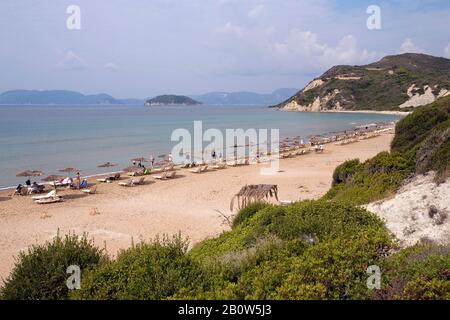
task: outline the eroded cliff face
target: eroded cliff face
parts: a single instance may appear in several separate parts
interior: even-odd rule
[[[358,110],[391,111],[410,110],[420,106],[429,104],[442,97],[450,95],[450,60],[417,54],[406,54],[387,57],[376,63],[364,66],[336,66],[327,71],[320,77],[313,80],[294,96],[275,107],[285,111],[316,112],[327,111]]]

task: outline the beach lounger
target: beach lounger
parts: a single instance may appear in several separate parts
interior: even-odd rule
[[[155,179],[161,180],[165,180],[175,178],[176,174],[176,171],[173,171],[169,172],[164,172],[162,175],[154,176]]]
[[[215,165],[214,164],[213,169],[220,169],[218,170],[222,169],[226,169],[226,164],[224,163],[220,163]]]
[[[97,185],[94,185],[92,188],[88,189],[83,189],[82,192],[88,194],[95,194],[97,190]]]
[[[190,172],[195,173],[203,173],[207,171],[208,170],[208,166],[203,166],[193,169],[189,170]]]
[[[232,161],[230,162],[225,163],[228,165],[226,166],[229,166],[233,167],[237,166],[237,162],[236,161]]]
[[[156,179],[161,180],[166,180],[167,178],[167,172],[163,172],[163,174],[161,175],[152,176]]]
[[[59,197],[52,197],[54,198],[51,198],[36,200],[35,203],[40,204],[49,204],[61,202],[63,201],[63,198]]]
[[[37,196],[33,196],[32,199],[35,200],[40,200],[52,198],[57,197],[56,191],[54,190],[50,191],[47,195]]]
[[[297,201],[291,200],[281,200],[280,203],[282,206],[286,206],[294,203]]]
[[[198,168],[188,170],[190,171],[188,172],[195,173],[201,173],[202,171],[201,172],[202,167],[198,167]]]
[[[123,182],[117,183],[121,186],[126,187],[130,187],[134,186],[134,182],[133,180],[129,180],[125,182]]]
[[[134,182],[135,185],[143,185],[145,182],[145,177],[141,177],[139,180],[135,181]]]
[[[120,173],[118,173],[113,176],[108,177],[104,178],[97,179],[97,182],[106,183],[110,183],[111,181],[115,181],[120,179],[121,176]]]

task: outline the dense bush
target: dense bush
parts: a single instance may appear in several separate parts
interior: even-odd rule
[[[336,183],[327,193],[323,199],[343,201],[354,204],[363,204],[378,200],[383,198],[394,192],[401,184],[414,170],[414,161],[399,153],[381,152],[376,156],[359,165],[353,160],[348,164],[344,163],[336,169],[334,176],[344,176],[344,172],[352,172],[346,176],[346,182]]]
[[[444,182],[450,175],[450,121],[447,121],[439,126],[431,132],[429,136],[422,144],[416,155],[416,164],[415,171],[422,174],[432,170],[436,172],[436,177],[438,182]]]
[[[334,186],[342,183],[346,183],[350,181],[354,175],[355,174],[361,169],[361,164],[358,158],[353,160],[350,160],[345,162],[340,165],[334,170],[333,177],[332,185]]]
[[[141,243],[127,250],[120,252],[115,261],[105,264],[85,275],[81,284],[81,289],[74,292],[72,298],[77,299],[163,299],[173,295],[181,289],[196,283],[201,283],[201,273],[198,265],[186,256],[187,242],[182,240],[180,236],[170,239],[165,237],[161,240],[157,238],[150,243]]]
[[[423,141],[424,141],[431,131],[438,125],[444,122],[450,118],[450,96],[439,100],[431,105],[421,107],[397,123],[396,128],[396,133],[391,146],[393,151],[404,152],[410,150]]]
[[[440,246],[432,244],[418,244],[416,246],[404,249],[397,253],[387,257],[381,266],[383,277],[383,281],[381,290],[374,293],[370,298],[387,299],[450,299],[450,246]]]
[[[257,202],[248,205],[240,210],[239,210],[238,214],[234,217],[233,222],[233,227],[235,227],[240,224],[245,222],[250,218],[257,212],[262,209],[268,206],[268,204],[266,203],[261,202]]]
[[[365,295],[365,272],[367,267],[385,256],[392,245],[391,238],[383,224],[377,217],[363,209],[346,203],[319,201],[304,201],[285,207],[276,206],[263,208],[252,216],[245,224],[239,225],[218,238],[205,241],[195,246],[189,255],[201,263],[207,280],[199,287],[184,291],[176,297],[196,299],[294,299],[327,298],[357,298]]]
[[[69,292],[66,282],[70,275],[66,273],[67,269],[70,265],[76,265],[80,267],[82,274],[91,268],[97,266],[106,260],[101,250],[97,249],[85,236],[80,237],[72,234],[62,237],[58,235],[52,241],[42,245],[35,245],[29,248],[27,253],[20,253],[17,261],[12,272],[0,290],[0,296],[2,299],[15,300],[25,300],[30,299],[34,300],[67,299]]]

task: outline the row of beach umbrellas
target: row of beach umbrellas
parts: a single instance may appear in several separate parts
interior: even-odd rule
[[[35,177],[39,177],[43,175],[43,171],[37,170],[26,170],[16,174],[16,177],[28,177],[26,178]],[[60,175],[50,175],[40,180],[47,182],[53,182],[61,180],[65,178],[64,176]],[[59,172],[67,173],[70,177],[71,172],[78,172],[81,171],[73,167],[68,167],[63,169],[59,170]],[[111,162],[107,162],[96,166],[99,168],[108,168],[117,166],[118,165]],[[130,161],[139,162],[149,162],[149,160],[143,157],[135,158]],[[124,169],[124,171],[129,171],[135,168],[133,167],[129,167]]]

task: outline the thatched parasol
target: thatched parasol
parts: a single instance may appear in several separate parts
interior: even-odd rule
[[[51,175],[47,177],[42,179],[42,181],[49,182],[53,182],[61,180],[65,178],[65,177],[58,175]]]
[[[60,170],[58,171],[60,172],[67,172],[70,177],[70,173],[76,171],[80,171],[72,167],[68,167]]]
[[[16,177],[35,177],[43,175],[43,172],[38,170],[27,170],[16,174]]]
[[[114,164],[110,162],[106,162],[106,163],[99,165],[98,164],[98,168],[107,168],[117,166],[117,164]]]
[[[142,172],[144,169],[142,167],[136,166],[131,166],[124,168],[123,171],[126,172]]]
[[[239,209],[244,207],[250,204],[255,202],[266,201],[270,197],[274,197],[278,202],[278,190],[277,185],[263,184],[258,185],[245,185],[232,199],[230,205],[230,210],[233,211],[234,207],[235,199],[237,202],[237,208]]]
[[[149,160],[143,157],[139,157],[137,158],[131,159],[131,161],[140,162],[149,162]]]

